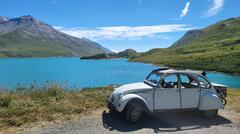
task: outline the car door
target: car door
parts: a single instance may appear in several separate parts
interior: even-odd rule
[[[193,78],[195,77],[193,77],[188,74],[179,74],[180,84],[181,101],[182,108],[197,108],[199,103],[200,89],[200,87],[196,80]]]
[[[156,110],[173,109],[179,109],[180,107],[180,98],[179,85],[178,78],[176,74],[168,74],[164,76],[160,82],[159,86],[156,89],[154,93],[154,109]]]

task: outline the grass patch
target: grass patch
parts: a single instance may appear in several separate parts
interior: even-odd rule
[[[240,102],[239,104],[240,100],[240,89],[236,90],[229,89],[227,93],[228,97],[227,95],[227,103],[226,108],[234,111],[240,112]]]
[[[105,100],[108,95],[112,92],[112,87],[87,88],[80,90],[66,90],[56,85],[51,85],[51,86],[39,88],[35,87],[25,88],[20,87],[14,91],[6,91],[0,90],[0,131],[7,128],[14,127],[12,126],[18,127],[24,125],[28,125],[35,122],[47,121],[60,120],[58,119],[65,120],[69,120],[75,116],[79,116],[85,113],[101,108],[105,107]]]
[[[1,102],[0,107],[0,131],[9,128],[14,127],[27,126],[35,122],[47,121],[64,120],[70,120],[74,118],[85,114],[97,109],[105,107],[105,100],[108,95],[112,92],[112,87],[86,88],[79,90],[67,90],[62,88],[57,85],[51,85],[41,88],[33,86],[27,88],[19,87],[14,91],[6,91],[0,90],[0,98]],[[225,108],[235,111],[240,112],[240,102],[239,104],[240,96],[240,90],[229,89],[227,99],[228,102]]]

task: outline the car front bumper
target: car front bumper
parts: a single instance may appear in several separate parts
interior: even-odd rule
[[[112,111],[112,110],[116,110],[116,109],[113,103],[109,100],[110,98],[111,97],[107,97],[106,100],[106,105],[109,110]]]

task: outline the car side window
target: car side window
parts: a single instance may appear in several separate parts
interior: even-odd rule
[[[211,88],[211,86],[209,82],[203,77],[202,76],[198,76],[197,78],[201,86],[201,88],[207,89]]]
[[[180,75],[180,80],[181,88],[184,89],[191,88],[195,88],[199,87],[197,81],[191,77],[187,75],[181,74]]]
[[[174,88],[174,89],[178,88],[178,78],[176,74],[173,74],[165,76],[161,82],[161,87],[164,88]]]

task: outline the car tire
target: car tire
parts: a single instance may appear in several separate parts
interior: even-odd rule
[[[113,108],[109,108],[109,113],[112,114],[116,114],[117,112],[117,110]]]
[[[218,113],[218,109],[214,110],[204,110],[203,113],[204,117],[207,118],[212,118],[216,117]]]
[[[132,103],[134,104],[129,105],[126,110],[126,119],[128,123],[134,123],[138,122],[141,118],[143,113],[143,110],[141,105],[136,103]]]
[[[109,102],[107,106],[109,110],[110,115],[111,114],[113,114],[117,113],[117,111],[114,106],[110,103]]]

